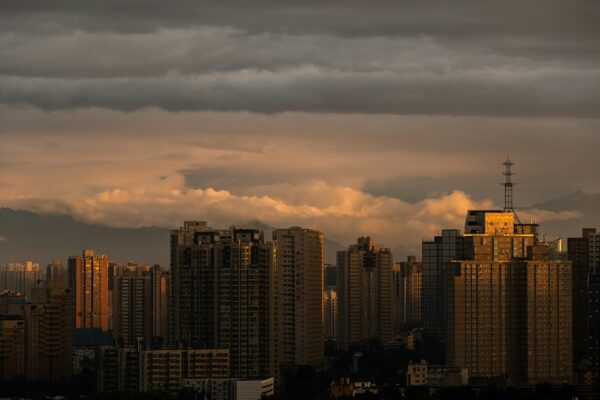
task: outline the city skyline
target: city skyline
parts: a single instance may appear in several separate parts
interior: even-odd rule
[[[600,395],[600,180],[597,173],[600,136],[600,1],[565,0],[483,2],[474,0],[323,1],[319,0],[85,0],[0,0],[0,398],[219,400],[465,399],[542,398],[597,400]]]
[[[4,291],[0,296],[0,337],[5,345],[0,353],[3,375],[9,381],[20,374],[30,379],[39,376],[48,382],[72,376],[66,363],[72,356],[74,377],[86,366],[81,359],[92,350],[97,392],[144,392],[160,389],[176,395],[183,390],[209,391],[213,397],[226,387],[234,391],[239,382],[246,382],[260,392],[286,390],[280,379],[301,366],[332,374],[331,366],[323,363],[319,342],[334,360],[331,350],[354,352],[354,370],[362,353],[355,352],[356,346],[382,345],[386,352],[401,348],[411,351],[423,346],[445,346],[445,364],[436,364],[424,359],[416,370],[411,360],[405,377],[408,386],[453,387],[468,385],[574,384],[583,391],[598,371],[598,324],[594,300],[583,311],[591,318],[587,324],[575,324],[583,315],[573,313],[572,306],[596,298],[600,235],[593,229],[583,229],[582,238],[569,238],[569,253],[559,244],[540,237],[538,224],[522,223],[515,212],[508,207],[498,210],[469,210],[465,218],[464,232],[446,229],[433,241],[421,243],[427,258],[420,263],[413,257],[396,266],[389,248],[379,247],[368,237],[359,237],[356,244],[338,252],[335,270],[323,263],[323,232],[297,227],[273,231],[273,241],[265,240],[263,231],[251,227],[211,228],[206,221],[185,221],[183,226],[171,232],[169,273],[158,265],[109,263],[107,257],[85,248],[80,256],[69,257],[69,288],[64,288],[64,268],[56,261],[47,266],[47,276],[27,293]],[[427,312],[407,319],[401,312],[415,306]],[[573,280],[576,274],[588,276],[583,292]],[[335,292],[338,299],[333,309],[325,300]],[[56,363],[65,369],[53,375],[47,369]],[[46,345],[50,342],[65,347],[66,354]],[[333,331],[323,325],[326,320],[335,327]],[[583,340],[585,350],[574,340]]]

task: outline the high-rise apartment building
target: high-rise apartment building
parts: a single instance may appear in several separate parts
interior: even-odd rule
[[[595,371],[600,373],[600,233],[591,232],[587,235],[589,243],[589,264],[588,287],[588,330],[587,328],[588,337],[586,341],[587,353],[587,357]]]
[[[149,265],[117,265],[113,265],[112,316],[113,320],[112,329],[114,339],[122,341],[123,345],[128,346],[134,345],[140,340],[147,344],[151,342],[153,336],[152,327],[153,317],[152,278]]]
[[[461,235],[460,230],[452,229],[444,229],[440,236],[436,236],[433,240],[422,242],[422,312],[423,328],[437,335],[439,339],[444,339],[444,334],[446,327],[447,304],[446,279],[450,266],[450,262],[456,258],[457,248],[457,244]]]
[[[400,263],[394,263],[393,268],[392,277],[393,303],[392,307],[393,323],[393,335],[395,339],[400,334],[403,321],[405,320],[404,295],[404,287],[402,273],[402,267]]]
[[[394,301],[395,325],[397,328],[401,326],[420,327],[422,324],[422,263],[417,261],[415,256],[408,256],[406,262],[397,263],[394,267]]]
[[[246,378],[276,376],[278,371],[277,346],[277,316],[277,270],[276,247],[272,242],[266,242],[261,231],[243,227],[234,227],[228,230],[217,230],[208,228],[206,222],[186,221],[183,228],[171,231],[171,281],[173,328],[174,341],[184,342],[196,348],[217,348],[230,350],[231,377]]]
[[[12,379],[17,376],[25,376],[25,323],[22,315],[0,315],[0,379],[7,381]]]
[[[27,375],[28,379],[38,379],[46,381],[55,381],[69,378],[71,374],[72,359],[71,354],[72,311],[70,291],[64,288],[64,284],[50,281],[42,288],[34,288],[31,292],[31,302],[25,305],[23,309],[25,318],[26,344],[26,355]]]
[[[591,229],[586,231],[589,244],[589,265],[591,274],[600,274],[600,233],[595,232],[595,229]]]
[[[588,316],[588,323],[587,330],[588,336],[585,342],[586,346],[587,357],[593,369],[596,373],[600,373],[600,274],[589,274],[588,299],[589,297]]]
[[[302,365],[309,365],[316,368],[322,367],[324,360],[322,308],[323,304],[324,239],[324,234],[320,231],[296,227],[286,229],[278,229],[273,232],[273,239],[277,245],[278,319],[278,329],[279,333],[278,346],[280,364],[285,366]]]
[[[360,237],[356,244],[350,246],[348,250],[337,252],[338,279],[338,341],[343,345],[370,339],[376,339],[382,342],[393,340],[393,290],[392,286],[393,258],[390,249],[377,247],[369,237]]]
[[[572,324],[573,328],[573,368],[578,369],[582,361],[588,358],[587,341],[588,343],[589,289],[589,276],[590,270],[589,265],[590,261],[589,254],[589,235],[596,232],[596,229],[583,229],[581,237],[567,238],[567,248],[568,260],[572,262],[573,268],[572,306],[573,314]]]
[[[157,265],[151,266],[143,264],[139,265],[130,263],[126,265],[113,265],[113,272],[113,337],[122,341],[125,346],[131,346],[137,344],[139,340],[143,340],[145,344],[149,344],[155,339],[162,338],[162,343],[168,338],[168,302],[169,298],[168,285],[168,272]]]
[[[74,328],[94,328],[104,331],[109,331],[109,302],[108,279],[108,258],[104,255],[98,256],[94,255],[94,251],[90,249],[86,249],[81,256],[71,256],[68,261],[69,287],[72,291],[74,300],[73,302],[74,310]]]
[[[571,262],[549,259],[549,249],[547,245],[537,245],[537,227],[533,225],[515,224],[513,212],[495,211],[469,211],[466,222],[465,233],[458,241],[456,260],[451,262],[447,284],[448,307],[447,312],[447,360],[450,365],[467,368],[471,377],[535,383],[543,381],[560,382],[569,379],[571,364]]]
[[[208,246],[202,246],[197,239],[198,235],[205,231],[211,230],[205,221],[185,221],[184,226],[170,232],[170,255],[171,287],[170,317],[172,321],[171,342],[184,342],[190,345],[210,347],[214,344],[215,337],[214,324],[214,311],[216,291],[216,264],[218,259],[214,260],[214,251]]]
[[[526,367],[525,371],[527,383],[534,384],[547,382],[557,384],[570,381],[572,372],[572,281],[572,263],[568,261],[550,259],[551,250],[545,245],[533,246],[526,260],[514,262],[513,266],[518,268],[520,264],[526,269],[527,283],[527,306],[525,315],[527,323],[526,330],[527,344],[526,351],[521,351],[526,357]]]
[[[162,266],[154,265],[152,268],[152,296],[153,300],[152,304],[153,312],[152,333],[155,338],[162,338],[163,343],[168,341],[171,328],[169,314],[170,311],[171,289],[170,271]]]
[[[17,263],[0,264],[0,292],[9,291],[18,292],[23,294],[29,299],[31,289],[42,285],[43,276],[39,266],[39,264],[29,261],[23,264]]]
[[[66,288],[68,284],[67,277],[67,273],[64,267],[60,261],[54,260],[52,263],[47,265],[46,270],[46,274],[45,278],[46,284],[54,287],[59,286]]]
[[[325,264],[324,267],[324,285],[325,289],[331,288],[335,290],[337,289],[337,266],[335,265],[329,264]]]

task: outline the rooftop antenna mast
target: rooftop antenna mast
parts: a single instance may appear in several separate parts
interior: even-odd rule
[[[513,202],[513,186],[515,185],[512,181],[512,177],[514,174],[512,171],[512,167],[514,164],[510,159],[510,155],[507,155],[507,160],[501,165],[505,165],[505,171],[502,173],[505,177],[505,181],[502,185],[504,186],[504,212],[510,212],[514,214],[517,221],[520,225],[520,221],[514,209]]]

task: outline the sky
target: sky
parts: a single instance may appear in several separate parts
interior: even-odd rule
[[[515,204],[523,208],[579,190],[600,193],[597,164],[600,135],[600,3],[596,1],[371,1],[174,1],[167,6],[163,1],[37,1],[5,0],[0,3],[0,206],[46,213],[65,213],[83,221],[118,227],[162,226],[177,227],[186,219],[207,219],[214,227],[258,221],[274,227],[301,226],[322,229],[330,239],[348,244],[361,235],[371,235],[378,243],[417,252],[422,239],[434,236],[442,227],[461,228],[467,209],[502,206],[502,164],[508,153],[515,164]],[[577,219],[577,210],[558,212],[530,209],[522,215],[540,222]]]

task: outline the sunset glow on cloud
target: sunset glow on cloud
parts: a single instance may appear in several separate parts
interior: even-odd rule
[[[115,226],[177,226],[185,219],[208,219],[215,227],[257,221],[272,226],[304,225],[323,229],[333,240],[348,242],[365,233],[390,246],[418,251],[421,238],[436,234],[442,227],[461,228],[467,208],[498,206],[501,202],[501,163],[508,152],[517,164],[516,206],[521,209],[578,190],[600,192],[596,166],[600,137],[597,54],[599,33],[592,6],[564,13],[564,3],[548,1],[544,21],[536,20],[537,8],[515,1],[512,18],[502,18],[495,6],[481,8],[469,2],[440,3],[436,13],[418,3],[365,8],[363,2],[347,1],[343,10],[319,1],[290,7],[278,2],[233,2],[201,4],[189,1],[165,11],[160,2],[147,1],[145,9],[130,13],[126,23],[119,16],[130,6],[120,3],[90,12],[77,2],[63,1],[61,7],[40,2],[31,7],[7,1],[0,22],[0,206],[74,215],[78,219]],[[584,218],[579,209],[521,210],[524,219],[541,222]]]

